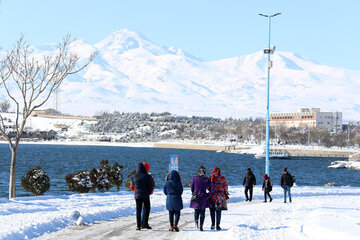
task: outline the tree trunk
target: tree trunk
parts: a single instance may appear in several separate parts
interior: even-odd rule
[[[9,199],[11,199],[15,198],[15,193],[16,176],[15,177],[16,169],[16,161],[17,153],[16,149],[11,149],[12,154],[11,161],[10,172],[9,189]]]

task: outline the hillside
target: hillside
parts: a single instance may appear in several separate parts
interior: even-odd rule
[[[167,48],[152,42],[145,37],[138,33],[124,29],[113,33],[103,40],[96,44],[90,45],[81,40],[74,42],[71,48],[82,56],[86,56],[89,52],[98,51],[99,55],[89,67],[77,75],[69,77],[61,86],[59,98],[61,112],[73,114],[90,115],[101,111],[140,112],[162,112],[167,111],[182,115],[243,118],[248,117],[264,117],[266,110],[266,57],[261,51],[248,55],[208,62],[202,60],[174,47]],[[274,64],[271,74],[271,89],[270,106],[271,112],[294,112],[300,107],[320,107],[322,111],[342,111],[344,120],[353,120],[360,119],[360,98],[358,94],[360,79],[360,72],[333,67],[311,61],[297,54],[278,51],[272,57]],[[41,52],[49,50],[52,46],[44,46],[37,51]],[[53,106],[55,101],[49,101],[48,106]]]

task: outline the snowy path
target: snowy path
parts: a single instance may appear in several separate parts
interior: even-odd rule
[[[284,204],[281,199],[277,199],[270,203],[264,203],[260,200],[256,200],[251,203],[242,202],[229,204],[229,211],[223,211],[222,224],[223,231],[218,231],[210,230],[210,219],[209,212],[207,209],[204,227],[204,232],[197,231],[194,226],[193,214],[193,210],[188,208],[183,210],[179,226],[181,232],[177,233],[168,231],[168,217],[167,212],[163,212],[152,214],[149,221],[153,229],[149,230],[136,231],[135,216],[125,217],[111,221],[103,222],[86,227],[74,227],[39,238],[39,240],[50,239],[62,240],[69,239],[82,239],[86,240],[101,239],[205,239],[317,239],[358,239],[360,232],[360,203],[359,198],[355,199],[351,196],[327,196],[319,198],[310,197],[294,198],[293,203]]]
[[[66,239],[152,239],[207,239],[329,239],[357,239],[360,234],[360,188],[346,187],[304,187],[296,186],[292,188],[293,203],[284,204],[282,199],[283,195],[282,190],[279,186],[275,186],[272,193],[275,200],[271,203],[263,203],[263,193],[258,185],[254,189],[254,200],[250,203],[244,201],[243,186],[230,186],[229,211],[223,211],[221,225],[223,231],[211,231],[209,211],[207,209],[204,232],[196,231],[193,221],[193,210],[189,208],[189,203],[191,194],[188,188],[183,193],[184,207],[179,225],[180,233],[168,232],[168,214],[165,210],[165,195],[157,189],[151,197],[151,213],[149,223],[154,229],[150,230],[135,231],[135,204],[133,193],[128,191],[101,193],[78,194],[59,196],[50,196],[17,198],[12,200],[0,199],[0,239],[4,240],[23,239]],[[87,226],[77,227],[71,216],[74,211],[80,212]]]

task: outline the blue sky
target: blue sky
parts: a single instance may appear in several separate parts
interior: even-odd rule
[[[281,12],[280,16],[273,18],[271,40],[273,45],[277,45],[277,50],[297,53],[318,62],[349,69],[360,70],[359,60],[360,56],[360,0],[271,0],[256,0],[252,1],[240,0],[183,0],[179,1],[163,0],[60,0],[56,1],[44,0],[2,0],[0,4],[0,46],[8,50],[22,33],[29,44],[38,46],[50,42],[58,42],[67,32],[79,39],[83,39],[87,42],[93,44],[103,39],[109,34],[117,30],[124,28],[140,32],[153,42],[169,47],[174,46],[182,49],[205,60],[214,60],[244,55],[261,50],[268,45],[268,20],[257,13],[271,14]]]

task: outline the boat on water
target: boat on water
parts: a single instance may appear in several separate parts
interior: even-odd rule
[[[292,157],[286,152],[287,151],[282,150],[270,150],[269,153],[269,158],[278,159],[288,159]],[[261,153],[263,154],[257,154],[256,153],[255,158],[265,158],[266,156],[266,152]]]

